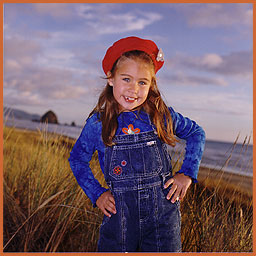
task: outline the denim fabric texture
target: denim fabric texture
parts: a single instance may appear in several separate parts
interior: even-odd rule
[[[105,159],[104,177],[115,199],[117,214],[113,214],[110,218],[105,216],[100,229],[100,238],[98,244],[98,252],[135,252],[138,250],[145,252],[181,252],[180,223],[180,216],[179,201],[172,203],[166,199],[166,195],[169,189],[164,190],[163,185],[167,178],[172,176],[172,171],[170,159],[163,148],[163,144],[158,137],[156,132],[151,131],[137,134],[127,135],[117,135],[114,140],[115,146],[106,148]]]
[[[101,134],[102,126],[101,122],[99,121],[98,114],[96,113],[88,119],[79,137],[70,153],[69,162],[74,175],[78,183],[96,208],[96,202],[98,198],[103,192],[107,191],[94,177],[89,165],[91,159],[94,152],[97,150],[100,166],[103,173],[104,173],[105,146],[102,140]],[[183,116],[170,107],[169,109],[172,117],[173,122],[174,132],[177,137],[186,141],[186,151],[182,166],[179,172],[191,177],[193,182],[197,182],[197,176],[205,142],[205,134],[203,129],[193,121],[188,118]],[[129,124],[133,124],[134,128],[139,128],[141,133],[154,130],[147,113],[140,111],[138,119],[138,111],[132,112],[124,112],[119,115],[118,120],[118,128],[116,134],[123,135],[122,128],[126,127],[127,128]]]

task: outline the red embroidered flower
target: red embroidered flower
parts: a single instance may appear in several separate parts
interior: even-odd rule
[[[140,133],[140,129],[138,128],[135,129],[133,125],[131,124],[127,126],[129,127],[128,128],[124,128],[123,127],[122,132],[128,135],[129,134],[136,134]]]
[[[126,166],[127,163],[124,159],[121,163],[122,166]]]
[[[116,166],[113,170],[113,173],[117,175],[120,175],[122,172],[122,168],[120,166]]]

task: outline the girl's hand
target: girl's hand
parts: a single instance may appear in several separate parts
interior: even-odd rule
[[[171,201],[173,203],[177,200],[182,200],[184,197],[187,191],[187,190],[192,182],[191,178],[190,177],[185,175],[182,173],[176,173],[173,178],[170,179],[165,183],[164,188],[166,188],[173,184],[167,196],[168,201],[172,196],[174,193],[174,195]]]
[[[101,196],[97,199],[96,204],[99,209],[108,217],[111,217],[111,215],[110,213],[116,214],[115,201],[113,196],[109,190],[101,194]]]

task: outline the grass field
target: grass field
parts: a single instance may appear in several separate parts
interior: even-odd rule
[[[78,185],[73,175],[68,162],[69,153],[74,143],[71,139],[44,132],[34,132],[4,127],[4,178],[3,182],[4,188],[4,252],[92,252],[96,251],[100,223],[103,216],[99,209],[93,208],[89,200]],[[208,174],[212,170],[202,169],[198,172],[205,175],[200,175],[200,182],[191,186],[185,199],[181,202],[182,222],[182,233],[183,251],[190,252],[252,252],[252,227],[253,221],[251,188],[247,189],[235,183],[237,179],[227,178],[225,174],[212,176]],[[99,181],[104,185],[104,178],[102,174],[95,154],[91,163],[94,174]],[[180,167],[177,163],[176,169]]]

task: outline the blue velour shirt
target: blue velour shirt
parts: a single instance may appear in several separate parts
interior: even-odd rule
[[[104,173],[104,156],[105,146],[102,140],[101,132],[102,130],[102,124],[98,117],[98,113],[96,113],[89,118],[88,118],[86,123],[70,154],[69,163],[76,179],[78,183],[89,198],[95,207],[98,197],[104,192],[108,190],[102,186],[94,176],[90,167],[89,163],[95,151],[98,150],[98,158],[102,172]],[[179,138],[186,141],[185,153],[183,163],[178,173],[183,173],[188,176],[191,177],[193,182],[197,182],[197,176],[204,148],[205,140],[205,132],[195,121],[183,116],[170,107],[169,109],[172,117],[174,134]],[[126,134],[130,124],[135,129],[134,131],[138,132],[137,128],[141,132],[152,131],[153,129],[148,114],[143,111],[133,111],[129,112],[122,112],[118,117],[118,128],[115,134]]]

